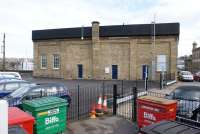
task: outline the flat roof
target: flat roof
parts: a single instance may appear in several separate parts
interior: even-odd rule
[[[121,37],[140,36],[153,36],[154,33],[153,32],[154,25],[152,24],[133,24],[129,25],[117,25],[103,26],[99,26],[100,37]],[[73,28],[67,28],[55,29],[35,30],[32,31],[32,40],[35,41],[39,40],[58,39],[62,39],[77,38],[81,38],[83,34],[84,39],[85,38],[91,38],[92,34],[92,27],[77,27]],[[158,36],[171,36],[171,35],[175,36],[179,36],[180,30],[180,24],[178,23],[156,23],[155,26],[155,35]]]

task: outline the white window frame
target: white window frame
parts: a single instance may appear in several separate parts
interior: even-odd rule
[[[47,69],[47,56],[44,54],[41,55],[41,57],[40,57],[40,67],[41,67],[41,69]],[[43,66],[43,60],[46,60],[46,66],[45,67]],[[45,58],[44,57],[45,57]],[[44,59],[43,58],[44,58]],[[45,63],[45,62],[44,62]]]
[[[60,55],[58,54],[53,54],[53,69],[60,69]],[[56,65],[55,62],[55,57],[59,58],[58,59],[58,67],[54,66]]]

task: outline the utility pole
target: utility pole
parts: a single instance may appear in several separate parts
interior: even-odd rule
[[[5,70],[5,34],[4,32],[3,39],[3,61],[2,68],[4,72]]]
[[[152,54],[152,80],[155,80],[156,70],[156,57],[155,54],[156,56],[155,45],[156,45],[155,42],[155,25],[156,21],[155,23],[155,17],[156,17],[154,13],[154,21],[152,22],[153,26],[153,41]]]

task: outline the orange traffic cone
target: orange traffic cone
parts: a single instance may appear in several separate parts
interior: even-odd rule
[[[104,113],[108,113],[107,100],[107,96],[104,96],[103,107],[103,111]]]
[[[96,107],[95,111],[96,109],[96,114],[98,115],[102,115],[103,114],[102,105],[102,97],[100,95],[98,99],[98,105],[97,103]]]
[[[95,104],[92,108],[91,113],[89,114],[91,114],[90,118],[93,119],[97,118],[96,117]]]

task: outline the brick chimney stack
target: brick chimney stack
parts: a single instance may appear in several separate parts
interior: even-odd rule
[[[100,62],[99,64],[100,60],[99,62],[100,48],[99,33],[99,22],[97,21],[93,21],[92,24],[92,58],[91,62],[92,68],[92,75],[93,79],[98,79],[96,76],[100,75],[96,72],[100,72],[99,70],[99,66]]]
[[[99,42],[99,22],[97,21],[93,21],[92,24],[92,39],[93,45],[98,42]]]

